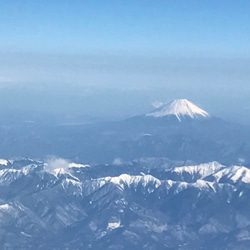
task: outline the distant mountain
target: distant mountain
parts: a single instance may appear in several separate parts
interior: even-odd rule
[[[142,158],[128,164],[91,166],[83,164],[70,163],[62,159],[53,159],[46,162],[27,159],[10,161],[0,160],[0,240],[2,249],[173,249],[249,249],[250,239],[250,216],[249,212],[250,178],[250,170],[243,166],[227,166],[214,162],[200,164],[186,165],[181,161],[176,162],[163,158]]]
[[[186,99],[178,99],[166,104],[161,106],[152,112],[146,115],[146,116],[150,116],[158,118],[172,115],[175,116],[180,122],[183,118],[188,117],[193,119],[208,118],[211,116],[206,112],[191,102]]]
[[[224,164],[250,164],[250,127],[240,125],[226,122],[209,114],[187,100],[181,99],[167,104],[148,114],[137,116],[121,121],[84,124],[31,123],[23,123],[8,127],[4,126],[0,127],[0,151],[2,157],[14,157],[18,156],[23,157],[43,158],[49,155],[53,155],[74,160],[80,160],[93,164],[112,163],[117,157],[125,161],[129,161],[143,157],[165,157],[175,160],[192,160],[196,162],[201,162],[218,161]]]

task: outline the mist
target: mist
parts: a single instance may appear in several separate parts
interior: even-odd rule
[[[250,60],[246,58],[237,58],[195,57],[167,55],[132,55],[118,54],[114,55],[106,54],[84,54],[86,55],[23,53],[2,53],[0,61],[1,70],[0,87],[0,109],[1,113],[10,111],[23,112],[34,112],[53,115],[70,116],[85,116],[107,120],[112,119],[121,119],[151,111],[155,102],[164,103],[179,98],[186,98],[201,106],[213,115],[243,123],[250,123],[250,102],[247,96],[250,90],[249,82],[250,74],[249,70]]]

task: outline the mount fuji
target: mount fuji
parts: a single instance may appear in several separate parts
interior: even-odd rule
[[[188,117],[193,119],[208,118],[211,116],[206,112],[188,100],[186,99],[178,99],[163,105],[158,108],[152,112],[148,114],[146,114],[146,116],[157,117],[157,118],[172,115],[176,116],[176,117],[180,122],[183,118]]]

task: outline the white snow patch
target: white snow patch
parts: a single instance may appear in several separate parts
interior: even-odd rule
[[[126,174],[122,174],[122,175],[114,177],[109,176],[96,179],[92,179],[90,183],[86,181],[83,185],[84,187],[85,195],[88,195],[96,190],[100,188],[104,185],[108,183],[112,183],[116,185],[120,190],[124,190],[125,188],[126,187],[131,188],[131,187],[136,189],[139,184],[145,188],[148,187],[147,191],[150,193],[151,192],[152,192],[161,185],[161,181],[158,179],[150,175],[137,175],[133,176]]]
[[[201,180],[197,180],[195,184],[193,185],[196,187],[200,189],[207,189],[211,188],[215,193],[215,190],[212,184],[214,184],[207,181]]]
[[[27,175],[28,173],[27,169],[25,168],[23,168],[18,170],[16,169],[6,169],[0,170],[0,184],[3,185],[7,185],[9,184],[23,175]]]
[[[0,159],[0,165],[2,165],[7,166],[8,164],[8,160],[2,159]]]
[[[174,191],[175,194],[177,194],[184,190],[188,188],[189,184],[186,182],[179,182],[180,183],[177,182],[175,183],[178,183],[178,186],[177,187]]]
[[[214,176],[219,182],[222,177],[226,177],[229,179],[234,183],[238,182],[239,181],[246,183],[250,183],[250,169],[247,168],[242,166],[234,166],[230,167],[223,169],[215,174],[214,175]]]
[[[174,184],[177,185],[175,189],[174,188],[174,193],[177,194],[187,189],[192,187],[197,188],[201,190],[207,191],[212,190],[214,191],[212,192],[216,192],[216,190],[214,186],[214,182],[204,181],[206,180],[200,180],[200,179],[193,183],[189,183],[184,181],[178,182],[180,181],[172,181],[168,180],[166,183],[166,187],[169,188],[171,188]]]
[[[8,210],[12,207],[8,204],[2,204],[4,205],[0,205],[0,210]]]
[[[82,192],[82,183],[79,181],[74,180],[72,179],[66,178],[62,183],[63,188],[65,189],[69,187],[71,185],[77,188],[78,190],[77,194],[81,194]]]
[[[187,173],[194,177],[196,177],[195,175],[197,174],[201,177],[198,177],[202,179],[210,175],[215,173],[224,168],[226,167],[222,165],[217,162],[212,162],[204,164],[203,164],[191,166],[187,166],[177,167],[173,169],[173,173],[174,172],[178,174],[182,174]]]
[[[32,237],[32,236],[24,232],[21,232],[21,234],[27,237]]]
[[[129,187],[132,185],[136,185],[135,186],[139,185],[140,182],[144,188],[145,187],[150,183],[153,183],[155,187],[156,188],[157,188],[161,185],[161,181],[154,177],[150,175],[136,176],[132,176],[127,174],[123,174],[117,177],[108,177],[110,182],[114,182],[112,183],[119,185],[123,190],[125,186],[125,185]]]
[[[120,221],[116,222],[112,222],[108,223],[107,229],[111,229],[112,230],[120,227]]]
[[[71,168],[83,168],[90,167],[90,165],[86,164],[81,164],[72,162],[71,164],[70,162],[68,167]]]

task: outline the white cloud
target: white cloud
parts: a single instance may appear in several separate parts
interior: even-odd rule
[[[113,161],[113,165],[117,165],[118,166],[122,164],[122,160],[119,158],[115,158]]]
[[[154,108],[158,108],[164,104],[164,103],[159,101],[155,101],[151,103]]]
[[[67,160],[60,158],[56,158],[52,157],[47,160],[47,163],[44,168],[45,171],[50,173],[56,175],[56,176],[61,173],[62,174],[63,174],[69,171],[69,162]]]

